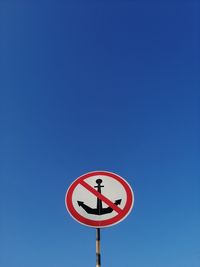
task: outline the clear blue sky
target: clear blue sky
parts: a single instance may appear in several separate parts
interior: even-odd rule
[[[70,217],[65,209],[64,198],[67,187],[79,176],[92,170],[105,170],[115,172],[125,178],[132,186],[135,194],[135,205],[131,214],[121,223],[113,227],[102,230],[102,266],[117,267],[200,267],[200,172],[199,168],[200,144],[200,4],[196,1],[79,1],[8,1],[1,0],[0,7],[0,204],[0,266],[5,267],[62,267],[95,266],[95,230],[79,224]]]

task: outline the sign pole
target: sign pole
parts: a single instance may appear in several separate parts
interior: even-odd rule
[[[101,267],[101,261],[100,246],[100,228],[96,228],[96,267]]]

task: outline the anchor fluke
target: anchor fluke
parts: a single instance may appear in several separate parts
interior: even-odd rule
[[[77,201],[78,205],[84,209],[88,214],[97,214],[97,210],[90,207],[83,203],[85,202],[81,201]]]
[[[116,205],[120,205],[122,200],[123,199],[119,199],[117,200],[116,200],[114,204]]]
[[[81,206],[85,203],[81,201],[77,201],[78,205]]]

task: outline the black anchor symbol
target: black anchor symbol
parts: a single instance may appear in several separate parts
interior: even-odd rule
[[[98,198],[97,199],[97,208],[92,208],[88,206],[81,201],[77,201],[78,205],[84,209],[87,213],[97,215],[101,215],[110,213],[114,210],[110,207],[104,208],[102,206],[102,200]],[[101,188],[105,186],[102,185],[102,180],[100,179],[98,179],[96,180],[97,186],[93,186],[98,189],[97,190],[100,194],[101,192]],[[121,199],[119,199],[114,202],[115,205],[120,205],[121,203]]]

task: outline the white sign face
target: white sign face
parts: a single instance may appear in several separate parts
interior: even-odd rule
[[[83,175],[76,180],[72,184],[69,188],[66,194],[66,205],[67,209],[73,218],[79,222],[88,226],[98,228],[110,226],[115,224],[123,220],[130,212],[132,208],[134,199],[132,190],[128,183],[124,179],[117,175],[113,173],[102,171],[97,171]]]

